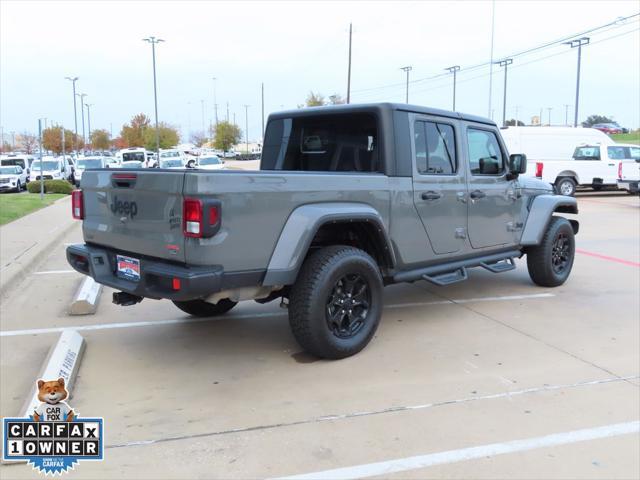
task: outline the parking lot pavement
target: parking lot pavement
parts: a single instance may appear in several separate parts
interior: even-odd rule
[[[532,285],[522,259],[516,270],[498,275],[472,270],[469,281],[442,289],[422,282],[386,288],[383,321],[372,343],[359,355],[337,362],[318,360],[301,352],[290,333],[286,313],[275,302],[264,306],[246,301],[224,317],[194,321],[166,301],[145,301],[134,307],[123,308],[109,303],[111,291],[106,288],[95,316],[67,317],[65,307],[81,277],[74,273],[41,273],[67,270],[61,243],[11,298],[0,305],[0,401],[2,415],[16,415],[40,365],[60,328],[78,326],[88,345],[70,404],[82,415],[104,416],[107,442],[104,462],[80,464],[83,478],[269,477],[325,472],[346,467],[354,477],[369,464],[443,452],[448,462],[423,468],[407,460],[408,469],[375,474],[396,478],[561,478],[640,477],[639,438],[637,432],[547,446],[539,439],[554,433],[574,439],[572,432],[640,420],[640,297],[640,207],[637,197],[607,194],[579,196],[581,226],[574,269],[568,283],[554,290]],[[524,439],[536,448],[462,461],[466,448],[499,445]],[[3,479],[33,477],[29,467],[0,466]],[[72,243],[81,237],[76,228],[62,241]]]

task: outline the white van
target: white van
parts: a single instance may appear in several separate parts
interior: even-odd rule
[[[0,166],[19,166],[26,171],[27,175],[27,182],[30,178],[30,168],[31,164],[34,160],[34,157],[30,154],[10,154],[6,155],[0,155]]]

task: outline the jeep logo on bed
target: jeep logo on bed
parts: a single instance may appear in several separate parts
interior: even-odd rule
[[[114,196],[113,201],[110,205],[110,208],[113,214],[122,215],[126,215],[133,219],[137,215],[138,211],[137,203],[134,201],[126,201],[118,200],[118,196]]]

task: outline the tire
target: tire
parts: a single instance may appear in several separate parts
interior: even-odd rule
[[[379,324],[383,305],[382,293],[383,287],[382,278],[377,264],[366,252],[350,246],[338,245],[323,248],[311,254],[305,261],[291,290],[289,301],[289,322],[294,336],[303,349],[318,357],[330,359],[342,359],[356,354],[368,344],[375,333]]]
[[[559,194],[567,196],[574,196],[576,191],[576,183],[574,179],[570,177],[561,177],[556,180],[556,189]]]
[[[227,312],[237,305],[237,303],[228,299],[223,299],[214,304],[203,301],[205,300],[196,299],[198,300],[182,301],[173,301],[174,305],[183,311],[191,315],[201,317],[209,317],[221,315]]]
[[[568,278],[573,265],[575,253],[575,240],[572,226],[566,218],[553,216],[550,221],[546,231],[540,244],[527,249],[527,266],[530,277],[535,284],[545,287],[556,287],[562,285]]]
[[[19,193],[22,191],[22,186],[20,181],[18,179],[16,187],[16,192]]]

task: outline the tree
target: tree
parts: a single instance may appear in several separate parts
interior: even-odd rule
[[[160,122],[158,127],[160,148],[169,148],[178,144],[180,139],[177,129],[163,122]],[[154,151],[156,150],[156,131],[154,127],[147,127],[144,131],[144,146],[147,150]]]
[[[128,124],[123,125],[120,136],[126,147],[142,147],[145,143],[145,133],[150,124],[150,119],[145,114],[141,113],[134,116]]]
[[[203,132],[193,132],[190,137],[189,141],[194,144],[198,147],[201,147],[207,140],[207,139]]]
[[[214,147],[219,150],[226,152],[231,148],[231,146],[236,144],[242,139],[242,132],[238,126],[227,121],[222,121],[218,123],[215,133]]]
[[[306,107],[323,106],[327,103],[326,102],[324,96],[320,93],[315,93],[312,91],[310,91],[306,99],[305,104]]]
[[[12,150],[12,148],[10,143],[6,141],[3,141],[1,147],[0,146],[0,151],[4,153],[5,152],[11,152]]]
[[[71,130],[65,129],[64,132],[64,147],[63,149],[62,127],[58,125],[43,130],[42,135],[42,141],[43,149],[52,151],[57,154],[60,154],[64,151],[69,154],[74,148],[75,142],[74,143],[75,135]],[[81,148],[84,146],[81,137],[78,141],[78,147]]]
[[[602,123],[612,123],[615,121],[614,120],[606,116],[598,115],[590,115],[583,123],[582,121],[582,126],[586,128],[591,127],[595,124]]]
[[[96,129],[91,132],[90,140],[92,148],[99,150],[108,150],[110,146],[110,137],[109,132],[103,129]]]
[[[509,119],[511,120],[507,120],[505,123],[506,126],[515,126],[516,124],[516,120],[514,119]],[[517,122],[517,126],[525,126],[525,123],[519,120]]]
[[[38,143],[38,140],[36,136],[26,131],[22,133],[21,132],[20,136],[20,142],[25,153],[30,154],[34,151]]]

